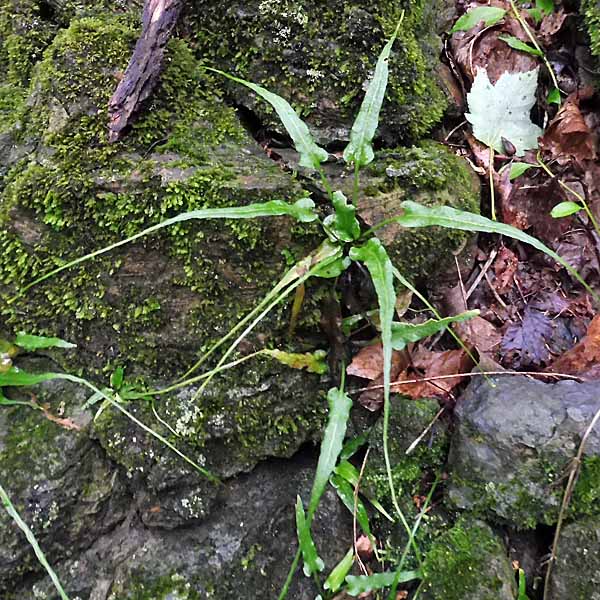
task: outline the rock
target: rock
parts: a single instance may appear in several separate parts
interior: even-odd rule
[[[562,481],[577,450],[582,436],[600,405],[596,384],[571,382],[545,383],[518,376],[491,378],[495,388],[482,377],[473,382],[459,401],[456,408],[457,426],[452,439],[449,461],[450,478],[449,499],[454,507],[478,511],[494,519],[499,518],[520,528],[534,528],[538,523],[551,524],[556,522],[563,493]],[[598,488],[600,443],[600,432],[594,429],[587,440],[583,470],[572,504],[572,514],[586,514],[598,512]]]
[[[347,140],[351,126],[363,96],[363,91],[386,39],[394,30],[401,14],[399,5],[393,2],[333,0],[324,5],[308,1],[272,0],[232,1],[225,8],[211,0],[196,0],[188,5],[182,21],[194,37],[197,52],[213,66],[266,87],[288,99],[293,105],[302,107],[302,112],[320,143],[331,144],[338,140]],[[388,146],[418,139],[439,121],[447,104],[435,72],[442,44],[436,32],[436,21],[443,3],[418,0],[406,8],[390,64],[390,84],[379,133]],[[264,127],[282,132],[281,126],[267,106],[242,86],[233,83],[227,89],[232,98],[259,116]]]
[[[78,386],[66,381],[53,381],[36,390],[36,400],[41,405],[48,405],[49,412],[57,416],[68,415],[80,431],[68,430],[49,420],[39,411],[19,406],[0,410],[0,480],[23,518],[33,531],[52,563],[76,557],[87,550],[97,539],[109,532],[125,518],[130,502],[123,474],[117,471],[98,445],[88,438],[87,430],[92,415],[81,411],[87,393]],[[0,597],[6,598],[23,579],[43,571],[22,533],[3,510],[0,514]],[[27,399],[28,391],[23,389],[17,397]]]
[[[600,600],[600,521],[596,516],[565,525],[561,532],[557,557],[552,573],[548,600]]]
[[[141,523],[133,507],[125,520],[107,534],[100,537],[85,551],[56,565],[58,574],[71,598],[90,600],[198,600],[209,597],[219,600],[235,597],[240,599],[275,598],[283,585],[296,550],[294,514],[293,506],[298,492],[308,501],[315,465],[314,460],[300,457],[293,461],[271,461],[258,467],[250,474],[228,483],[220,489],[218,505],[210,517],[174,531]],[[334,567],[348,549],[352,538],[352,518],[330,487],[322,499],[313,528],[313,536],[328,570]],[[56,598],[48,578],[41,578],[20,587],[12,594],[3,596],[3,600],[33,600],[41,597]],[[313,600],[316,594],[312,581],[298,570],[288,596],[298,600]]]
[[[486,523],[471,518],[459,521],[433,544],[426,557],[424,567],[424,579],[421,596],[425,600],[514,600],[516,596],[516,586],[514,573],[505,548],[501,540]]]

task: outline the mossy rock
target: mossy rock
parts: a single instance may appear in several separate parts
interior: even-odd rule
[[[599,408],[597,389],[594,384],[565,381],[551,384],[519,377],[493,379],[494,387],[483,379],[471,384],[457,405],[457,427],[452,438],[449,460],[450,477],[448,498],[453,508],[468,509],[488,519],[510,524],[518,529],[534,529],[538,524],[553,525],[557,521],[564,491],[561,481],[570,468],[587,425]],[[600,436],[592,432],[586,444],[581,476],[576,486],[567,518],[600,514]]]
[[[500,539],[488,525],[471,517],[465,517],[459,521],[436,541],[427,554],[423,568],[424,576],[421,597],[427,600],[514,600],[516,596],[515,576],[506,549]]]
[[[390,83],[379,133],[389,146],[419,139],[439,121],[446,106],[446,98],[439,85],[435,72],[442,43],[436,33],[436,20],[443,3],[424,0],[395,2],[381,1],[332,0],[328,2],[255,0],[248,2],[233,1],[224,6],[211,0],[196,0],[188,5],[182,23],[192,39],[198,55],[210,65],[263,85],[286,98],[301,111],[321,143],[329,144],[348,139],[350,128],[362,100],[364,84],[372,74],[378,55],[387,39],[393,32],[403,11],[404,15],[390,63]],[[228,87],[230,96],[260,117],[263,126],[279,131],[283,131],[272,111],[244,88],[236,84]]]
[[[108,145],[105,107],[137,36],[125,18],[111,17],[76,19],[56,36],[34,71],[28,100],[11,135],[14,145],[33,145],[35,150],[12,164],[2,184],[0,211],[0,291],[4,332],[17,331],[57,335],[78,344],[76,350],[52,354],[59,366],[69,372],[83,370],[86,376],[103,382],[117,365],[126,367],[127,381],[156,386],[176,379],[265,296],[289,266],[321,243],[314,228],[283,218],[178,224],[167,231],[64,272],[20,295],[22,285],[65,261],[113,243],[183,211],[239,205],[275,199],[294,201],[306,195],[294,178],[268,159],[242,127],[235,113],[216,95],[212,78],[199,74],[198,64],[184,42],[175,39],[169,44],[163,78],[149,106],[124,141]],[[192,401],[177,395],[157,408],[173,424],[185,422],[185,435],[175,441],[196,454],[201,451],[207,467],[225,478],[249,469],[268,456],[291,456],[304,441],[319,437],[325,405],[320,377],[257,360],[242,371],[219,376],[206,394]],[[185,479],[190,470],[177,471],[180,459],[118,413],[106,410],[94,433],[109,454],[133,476],[145,478],[153,491],[152,467]],[[294,349],[309,349],[324,343],[317,328],[321,287],[309,285],[294,340]],[[244,353],[267,346],[288,346],[289,305],[283,305],[265,320],[260,333],[245,341]],[[165,511],[165,525],[204,513],[214,492],[207,490],[191,514]],[[146,404],[131,410],[170,437]],[[149,460],[146,446],[154,452]]]
[[[124,519],[129,502],[124,478],[114,471],[114,466],[98,446],[89,439],[88,430],[92,415],[81,408],[85,401],[86,393],[81,387],[67,381],[51,381],[33,390],[21,389],[13,395],[15,399],[28,400],[33,397],[48,413],[21,406],[0,409],[0,480],[19,513],[32,530],[50,560],[55,563],[84,551],[97,539],[111,530]],[[0,512],[0,597],[13,598],[9,594],[17,583],[43,571],[32,550],[5,510]],[[30,361],[22,365],[31,369],[46,370],[52,368],[48,362]],[[51,417],[64,420],[51,421]]]
[[[557,557],[552,573],[549,591],[548,600],[597,600],[600,596],[600,520],[597,516],[576,521],[566,525],[561,531]]]

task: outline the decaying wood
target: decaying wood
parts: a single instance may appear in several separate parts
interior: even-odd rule
[[[161,71],[165,46],[177,21],[183,3],[182,0],[146,0],[144,5],[142,31],[126,70],[109,103],[108,111],[109,115],[109,141],[114,142],[122,136],[124,130],[130,123],[133,115],[139,108],[142,102],[150,96],[158,80]]]

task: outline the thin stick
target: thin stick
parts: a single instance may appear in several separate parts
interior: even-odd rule
[[[442,375],[392,382],[392,389],[404,385],[461,377],[498,376],[504,376],[508,375],[513,376],[521,375],[528,376],[536,376],[565,379],[580,382],[586,381],[583,378],[568,374],[548,372],[518,371],[507,371],[470,372]],[[375,385],[371,386],[347,391],[348,394],[354,394],[377,389],[382,389],[384,385]]]
[[[553,83],[556,89],[560,90],[560,88],[555,73],[544,52],[541,48],[526,22],[516,7],[514,0],[509,0],[513,12],[526,34],[536,49],[540,54],[543,61],[550,74]]]
[[[367,570],[359,555],[356,545],[357,535],[357,518],[358,498],[360,485],[366,466],[370,449],[371,448],[367,448],[364,459],[363,459],[358,479],[354,488],[353,509],[353,546],[356,559],[361,569],[365,575],[369,573]]]
[[[559,539],[563,523],[580,471],[583,454],[588,438],[596,424],[600,418],[600,408],[595,414],[593,418],[582,437],[577,453],[572,463],[559,514],[552,547],[545,578],[543,598],[545,600],[548,596],[553,564],[556,562]]]
[[[413,451],[423,438],[424,438],[444,412],[446,409],[446,407],[442,407],[431,421],[424,430],[410,445],[405,452],[406,455],[408,455],[413,452]]]

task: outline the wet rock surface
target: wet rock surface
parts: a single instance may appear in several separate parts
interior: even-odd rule
[[[538,523],[552,524],[556,522],[564,488],[559,484],[576,452],[583,434],[600,405],[600,397],[595,383],[584,384],[571,381],[545,383],[522,377],[502,377],[493,379],[494,387],[482,378],[470,385],[464,396],[459,401],[456,409],[457,427],[452,440],[449,460],[450,478],[449,500],[455,507],[480,511],[487,516],[514,524],[518,527],[534,527]],[[600,432],[592,431],[586,444],[585,458],[597,457],[600,452]]]

